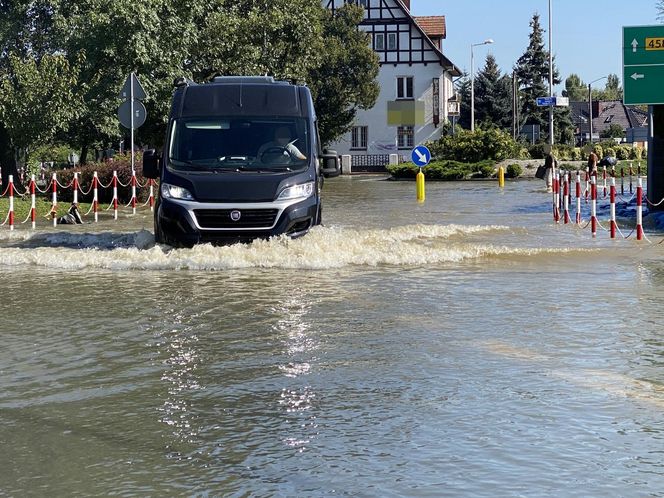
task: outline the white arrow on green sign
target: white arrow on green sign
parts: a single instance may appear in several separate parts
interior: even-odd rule
[[[628,105],[647,105],[664,104],[664,87],[662,83],[664,76],[664,25],[656,25],[652,26],[623,26],[623,69],[624,103]]]

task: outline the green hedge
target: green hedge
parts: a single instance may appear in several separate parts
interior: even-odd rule
[[[476,163],[487,160],[500,161],[506,159],[519,157],[522,148],[514,140],[510,134],[497,129],[483,130],[479,129],[473,132],[462,130],[458,132],[454,136],[448,135],[442,137],[438,140],[427,144],[436,160],[450,160],[462,163]]]
[[[474,163],[466,163],[450,160],[436,161],[429,164],[423,171],[427,179],[438,180],[461,180],[469,178],[487,178],[495,175],[495,161],[487,160]],[[402,163],[398,165],[391,165],[387,167],[388,172],[395,178],[414,178],[420,169],[411,163]]]

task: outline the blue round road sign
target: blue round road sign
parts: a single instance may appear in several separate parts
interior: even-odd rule
[[[426,146],[421,145],[414,148],[411,154],[412,161],[416,166],[420,167],[424,167],[430,163],[431,159],[431,154],[429,150]]]

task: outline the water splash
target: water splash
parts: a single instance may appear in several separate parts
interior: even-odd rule
[[[188,249],[173,249],[167,246],[155,245],[153,233],[145,230],[137,232],[72,233],[42,234],[26,240],[17,247],[7,247],[0,251],[0,266],[12,267],[29,265],[63,269],[95,268],[121,270],[166,270],[217,270],[258,267],[263,268],[318,269],[339,268],[353,265],[362,266],[393,265],[398,266],[436,264],[503,255],[531,255],[552,252],[565,252],[565,249],[513,248],[475,242],[470,237],[480,234],[483,240],[495,241],[499,234],[512,231],[507,227],[499,226],[425,225],[409,225],[390,229],[359,230],[346,228],[318,227],[304,237],[293,240],[283,236],[251,243],[217,247],[207,244]]]

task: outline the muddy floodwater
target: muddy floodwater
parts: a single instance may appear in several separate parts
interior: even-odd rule
[[[517,496],[664,497],[664,247],[662,235],[645,226],[650,241],[612,240],[602,229],[594,241],[587,229],[554,224],[541,180],[510,182],[501,191],[494,182],[427,183],[426,203],[415,202],[415,183],[384,181],[377,177],[342,177],[325,183],[323,225],[299,240],[276,239],[244,245],[173,250],[155,245],[149,211],[76,227],[0,230],[0,496],[422,496],[479,497]],[[626,236],[632,221],[620,220]]]

